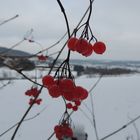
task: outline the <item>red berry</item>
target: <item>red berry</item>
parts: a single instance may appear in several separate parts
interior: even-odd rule
[[[63,124],[55,126],[54,130],[57,138],[60,140],[64,137],[73,137],[73,132],[71,128],[70,128],[68,124]]]
[[[73,51],[77,50],[76,49],[76,45],[78,40],[76,37],[72,37],[68,40],[68,44],[67,44],[69,49]]]
[[[74,106],[72,107],[73,111],[77,111],[78,110],[78,106]]]
[[[32,98],[30,98],[29,103],[29,105],[33,104],[34,99]]]
[[[31,92],[32,90],[32,96],[34,97],[38,96],[39,92],[37,89],[38,88],[32,88]]]
[[[39,92],[37,89],[38,88],[31,88],[31,89],[26,91],[25,94],[25,95],[29,96],[33,96],[34,97],[38,96]]]
[[[74,82],[70,79],[64,79],[63,81],[62,79],[59,85],[61,90],[65,92],[67,92],[68,90],[68,92],[73,90],[75,87]]]
[[[83,53],[88,49],[88,44],[87,40],[86,40],[82,38],[80,38],[77,43],[76,46],[76,51],[82,54]]]
[[[81,96],[81,100],[83,100],[87,98],[88,96],[88,91],[87,90],[83,88],[83,90],[81,94],[83,94]]]
[[[39,105],[40,105],[40,104],[42,101],[42,99],[38,99],[34,102]]]
[[[93,49],[91,44],[89,43],[88,42],[87,50],[81,54],[87,57],[91,55],[93,53]]]
[[[63,79],[57,79],[53,82],[57,85],[60,86]]]
[[[74,99],[77,100],[83,100],[87,98],[88,94],[87,90],[80,86],[76,86],[75,90],[74,91]]]
[[[63,136],[62,127],[61,125],[58,125],[54,127],[54,130],[56,134],[56,136],[58,139],[62,139]]]
[[[51,97],[56,98],[60,96],[61,94],[61,92],[58,85],[53,85],[49,88],[49,92],[50,96],[53,96]]]
[[[73,92],[63,92],[62,94],[65,99],[69,101],[72,101],[74,99]]]
[[[47,60],[47,57],[43,55],[39,55],[37,56],[40,61],[44,61]]]
[[[40,105],[40,104],[42,101],[42,99],[37,99],[34,103]],[[32,98],[30,98],[29,103],[29,105],[33,104],[33,103],[34,99]]]
[[[47,87],[47,88],[55,84],[54,79],[52,76],[48,75],[47,75],[43,77],[42,80],[43,85]]]
[[[73,132],[71,128],[69,127],[68,126],[65,130],[65,136],[69,137],[73,137]]]
[[[58,126],[60,125],[56,125],[54,128],[54,131],[57,132],[58,132],[60,127]]]
[[[74,100],[80,100],[82,95],[83,88],[80,86],[76,86],[74,90]]]
[[[93,49],[95,53],[99,54],[103,54],[105,52],[106,48],[105,44],[102,42],[97,42],[93,45]]]
[[[70,109],[72,108],[72,104],[71,103],[67,103],[66,106],[69,110]]]
[[[31,90],[27,90],[25,93],[25,95],[30,96],[32,96],[32,94]]]
[[[60,83],[58,84],[62,94],[65,99],[69,101],[73,100],[73,91],[75,87],[75,86],[74,82],[70,79],[60,79],[62,80],[58,82]]]
[[[77,100],[75,101],[74,101],[76,106],[80,106],[81,105],[81,101]]]

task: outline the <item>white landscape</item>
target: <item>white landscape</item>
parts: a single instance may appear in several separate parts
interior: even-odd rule
[[[132,119],[140,115],[139,106],[140,108],[140,75],[136,74],[132,75],[126,75],[114,77],[103,77],[92,92],[94,104],[94,110],[98,134],[100,139],[116,130],[124,125]],[[56,99],[51,98],[48,94],[47,89],[43,89],[40,97],[44,100],[40,106],[36,105],[32,108],[26,119],[34,116],[45,108],[45,110],[38,116],[31,120],[24,122],[21,126],[16,136],[15,140],[47,140],[49,136],[53,133],[53,128],[59,121],[64,110],[64,102],[60,97]],[[15,80],[10,84],[0,90],[0,135],[6,130],[19,121],[24,113],[28,107],[28,102],[29,98],[24,94],[26,90],[30,89],[32,83],[26,80]],[[71,116],[72,121],[72,125],[76,127],[79,126],[88,134],[88,140],[96,140],[93,124],[91,123],[92,119],[92,116],[90,112],[91,108],[90,95],[80,107],[80,109]],[[114,135],[106,139],[109,140],[125,140],[129,139],[138,140],[135,128],[133,122],[131,125]],[[75,79],[77,85],[81,85],[85,88],[89,90],[95,84],[99,77],[94,77],[90,78],[85,75]],[[10,140],[15,128],[14,128],[8,132],[0,138],[0,140]],[[138,129],[140,128],[140,120],[137,120],[135,123]],[[91,119],[91,121],[84,115],[82,111]],[[55,135],[51,140],[56,140]],[[89,108],[85,107],[85,103]]]
[[[0,9],[0,140],[58,140],[53,134],[55,126],[59,124],[65,127],[61,138],[67,136],[67,130],[64,122],[68,121],[68,128],[74,132],[74,136],[79,135],[78,140],[140,140],[140,50],[140,26],[140,20],[139,16],[140,10],[140,0],[79,0],[71,0],[67,1],[57,0],[43,0],[39,1],[33,0],[26,0],[22,1],[16,0],[1,0]],[[90,91],[87,99],[83,101],[78,110],[73,113],[70,118],[72,121],[61,115],[69,108],[66,105],[67,100],[64,93],[81,93],[75,90],[77,85]],[[56,93],[64,96],[53,99],[49,94],[47,88],[42,88],[46,86],[50,87],[46,83],[42,85],[42,77],[49,73],[54,73],[52,78],[54,86],[62,93]],[[39,98],[43,99],[40,105],[35,104],[39,94],[34,92],[32,95],[34,100],[29,107],[30,97],[26,96],[25,92],[35,86],[31,80],[41,84],[40,93]],[[67,89],[69,84],[65,84],[65,88],[59,86],[59,78],[66,77],[67,80],[73,79],[74,74],[75,81],[71,81],[73,85],[72,90]],[[19,128],[15,136],[13,135],[17,126],[28,108],[32,108],[29,112]],[[76,101],[80,101],[84,98],[82,94],[80,97],[72,97],[71,102]],[[84,139],[83,135],[87,134],[88,138]],[[58,77],[58,83],[53,79]],[[68,138],[64,140],[72,140]],[[78,65],[77,70],[75,65]]]

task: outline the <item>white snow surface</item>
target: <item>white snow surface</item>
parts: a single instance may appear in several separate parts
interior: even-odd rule
[[[129,76],[125,75],[126,76],[110,77],[103,77],[96,87],[91,93],[93,96],[95,117],[96,121],[98,134],[100,139],[105,136],[126,124],[132,117],[132,119],[140,115],[140,75],[133,75]],[[16,136],[15,140],[47,140],[49,136],[53,133],[53,129],[55,125],[57,125],[65,109],[63,100],[60,97],[56,99],[51,98],[48,94],[48,90],[44,89],[43,90],[40,97],[44,100],[40,106],[36,105],[32,108],[30,112],[26,118],[32,117],[42,110],[45,106],[46,108],[40,115],[33,119],[29,121],[24,122],[21,126]],[[29,97],[25,96],[24,92],[32,87],[32,83],[26,80],[15,80],[13,83],[7,86],[0,90],[0,134],[19,121],[27,109],[29,105],[28,106]],[[88,133],[88,140],[96,140],[93,124],[89,120],[82,112],[80,109],[71,116],[73,126],[83,126],[84,131]],[[108,138],[108,140],[126,140],[126,136],[133,136],[134,140],[138,139],[133,125],[132,124],[118,133]],[[81,76],[75,80],[76,85],[80,85],[89,90],[95,83],[98,79],[98,77],[94,77],[90,78],[86,76]],[[90,112],[91,108],[90,95],[80,107],[92,121],[92,116]],[[15,128],[4,135],[5,136],[0,137],[0,140],[10,140]],[[137,127],[140,128],[140,120],[137,120],[136,123]],[[55,135],[51,140],[56,140]],[[87,105],[89,109],[85,108],[85,104]]]

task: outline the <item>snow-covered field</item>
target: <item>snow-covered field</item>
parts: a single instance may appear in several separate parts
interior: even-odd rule
[[[122,126],[132,119],[139,115],[140,115],[140,75],[133,75],[129,76],[125,75],[126,76],[112,77],[103,77],[101,80],[92,92],[94,104],[94,108],[99,138],[101,138],[107,135]],[[41,96],[43,100],[42,104],[39,106],[35,105],[27,117],[28,118],[32,117],[38,113],[45,108],[45,109],[40,115],[29,121],[24,122],[20,128],[16,136],[15,140],[46,140],[51,135],[53,131],[53,127],[58,123],[64,110],[63,100],[60,98],[56,99],[52,99],[48,94],[47,90],[43,89]],[[28,102],[29,98],[24,95],[25,91],[31,87],[33,84],[26,80],[14,80],[13,83],[0,90],[0,134],[19,121],[24,113],[28,107]],[[89,97],[81,106],[82,112],[80,109],[71,116],[73,122],[73,126],[77,126],[84,127],[84,131],[88,133],[88,140],[94,140],[96,139],[93,126],[88,118],[84,115],[82,111],[89,117],[92,122],[92,117],[90,112],[85,105],[91,110],[91,104]],[[107,139],[110,140],[126,140],[126,136],[133,136],[133,140],[137,140],[136,130],[132,124],[125,129]],[[93,85],[98,79],[98,77],[89,78],[86,76],[82,76],[76,79],[76,84],[81,85],[87,89],[90,89]],[[1,137],[0,136],[0,140],[10,140],[13,133],[14,129],[11,129],[8,133]],[[140,129],[140,120],[136,121],[136,126]],[[51,140],[56,140],[55,135]]]

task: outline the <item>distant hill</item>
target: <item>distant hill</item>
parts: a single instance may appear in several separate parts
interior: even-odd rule
[[[19,70],[32,70],[36,67],[35,66],[34,62],[31,61],[27,58],[25,58],[32,55],[32,54],[22,51],[18,50],[10,49],[4,47],[0,47],[0,56],[3,56],[1,57],[0,58],[0,67],[6,66],[4,65],[7,64],[10,66],[15,68]]]
[[[30,56],[31,54],[27,52],[13,49],[6,48],[4,47],[0,47],[0,55],[12,56],[17,57],[18,57],[22,56],[20,57],[25,56]]]
[[[139,68],[140,70],[140,61],[136,60],[90,60],[86,59],[86,60],[75,59],[71,59],[70,62],[71,64],[76,65],[81,65],[85,67],[90,67],[88,66],[92,67],[96,67],[94,66],[98,67],[102,67],[104,68],[109,67],[107,68],[112,67],[110,68],[114,67],[118,67],[125,68],[123,67],[128,68]]]

